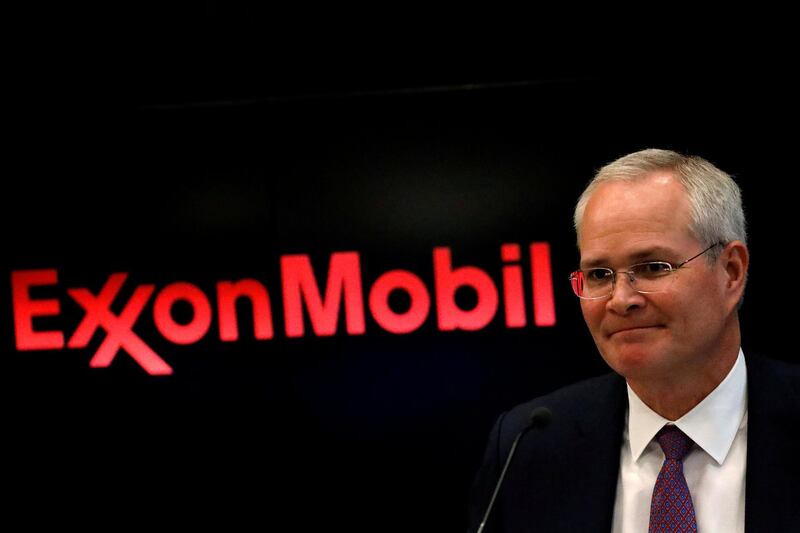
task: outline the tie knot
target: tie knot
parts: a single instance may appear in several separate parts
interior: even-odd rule
[[[656,439],[660,445],[667,459],[670,459],[682,461],[694,443],[691,439],[676,426],[669,425],[662,428],[656,435]]]

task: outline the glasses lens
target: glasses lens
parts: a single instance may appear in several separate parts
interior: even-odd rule
[[[583,295],[583,289],[584,285],[583,281],[584,279],[582,271],[575,271],[570,276],[570,280],[572,288],[574,292],[577,296],[582,297]]]
[[[631,266],[630,271],[633,276],[635,289],[641,292],[660,292],[667,289],[674,279],[674,277],[670,275],[673,271],[673,267],[668,263],[664,262],[649,262]]]
[[[573,290],[577,296],[584,298],[597,298],[605,296],[611,293],[613,282],[613,270],[602,268],[580,270],[572,274],[571,279]]]
[[[629,270],[624,272],[626,276],[626,280],[634,290],[643,293],[653,293],[667,291],[676,277],[671,275],[675,270],[671,263],[661,262],[647,262],[631,266]],[[613,270],[606,268],[595,268],[591,269],[580,270],[571,274],[570,279],[573,290],[578,297],[591,299],[606,297],[613,292],[615,274]]]

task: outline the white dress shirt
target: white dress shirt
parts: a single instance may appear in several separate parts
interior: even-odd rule
[[[737,360],[726,378],[700,403],[674,423],[696,443],[684,459],[684,473],[692,498],[699,533],[744,533],[745,474],[747,437],[747,377],[744,357],[740,348]],[[647,407],[628,386],[629,406],[623,440],[613,522],[612,533],[644,533],[648,532],[651,498],[656,479],[665,458],[663,451],[653,437],[664,425],[673,424]]]

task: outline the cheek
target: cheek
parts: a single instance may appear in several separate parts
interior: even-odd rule
[[[592,332],[597,328],[598,328],[602,320],[604,309],[603,305],[600,302],[588,300],[581,300],[581,308],[585,323]]]
[[[719,281],[714,276],[702,276],[695,280],[681,291],[676,293],[674,299],[674,304],[677,309],[683,310],[685,315],[702,316],[709,316],[717,313],[722,300],[722,296],[719,285]]]
[[[695,329],[708,329],[722,322],[722,314],[723,303],[717,294],[711,291],[707,291],[697,296],[694,301],[687,303],[686,307],[692,309],[685,318],[688,324],[687,327],[692,327]]]
[[[671,331],[673,335],[673,342],[693,344],[701,337],[708,336],[720,322],[720,301],[713,290],[695,290],[681,293],[681,297],[671,300],[669,307],[665,309],[667,317],[672,321]]]

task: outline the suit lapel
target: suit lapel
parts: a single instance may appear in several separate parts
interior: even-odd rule
[[[510,475],[506,496],[509,512],[515,519],[506,522],[504,531],[522,532],[579,531],[583,533],[608,533],[611,529],[618,476],[621,442],[627,404],[624,380],[615,375],[571,402],[552,405],[554,420],[551,427],[527,437],[521,444],[519,459]]]
[[[620,463],[620,456],[627,404],[625,382],[621,377],[615,376],[608,399],[595,411],[596,415],[582,419],[580,426],[581,436],[576,442],[576,454],[583,450],[583,462],[588,466],[582,476],[583,488],[591,495],[591,500],[587,500],[582,511],[586,513],[586,525],[593,524],[592,530],[607,532],[611,530]]]

